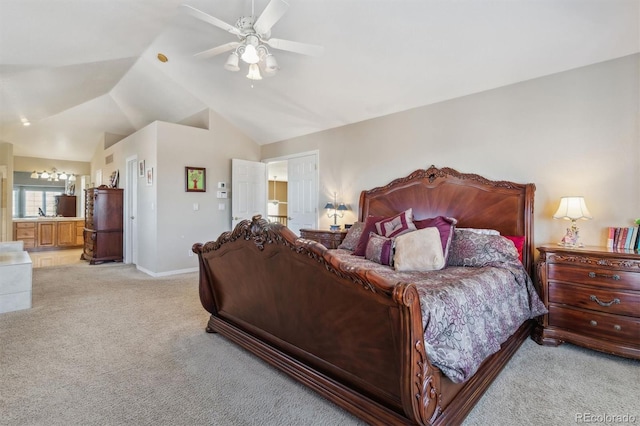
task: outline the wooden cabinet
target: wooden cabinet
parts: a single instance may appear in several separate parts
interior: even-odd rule
[[[82,232],[84,225],[84,220],[60,220],[60,218],[46,218],[44,219],[30,219],[19,221],[14,221],[14,240],[19,241],[23,241],[25,250],[30,251],[61,249],[80,247],[83,245]]]
[[[57,229],[57,245],[61,247],[76,246],[76,223],[72,222],[59,222]]]
[[[100,263],[107,261],[123,261],[123,190],[104,186],[96,188],[85,189],[85,223],[83,233],[84,244],[83,259],[89,260],[91,264]]]
[[[72,217],[76,217],[76,196],[64,195],[55,196],[56,216]]]
[[[640,255],[631,251],[618,250],[601,247],[567,248],[556,246],[544,246],[538,248],[540,255],[537,271],[543,300],[550,312],[539,320],[532,336],[537,343],[556,346],[565,341],[597,350],[640,360]]]
[[[56,245],[57,230],[58,222],[37,222],[37,247],[42,248],[54,248]]]
[[[84,233],[83,235],[84,227],[84,222],[82,221],[77,221],[75,222],[76,226],[76,234],[75,245],[78,246],[83,246],[84,242]]]
[[[326,247],[330,249],[334,249],[338,247],[342,242],[346,236],[347,231],[333,231],[327,230],[305,229],[301,229],[300,234],[302,238],[313,240],[318,242],[322,244]]]
[[[27,250],[34,249],[36,246],[36,222],[14,222],[14,241],[23,241],[24,249]]]

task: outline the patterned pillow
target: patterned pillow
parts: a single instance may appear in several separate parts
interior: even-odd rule
[[[393,256],[393,239],[384,237],[371,232],[367,245],[365,254],[365,258],[380,264],[387,265],[391,265]]]
[[[515,246],[512,241],[499,235],[492,235],[482,234],[456,229],[454,235],[449,254],[448,264],[451,266],[485,266],[492,263],[513,261],[518,259],[518,253]]]
[[[412,210],[410,207],[409,209],[392,217],[380,221],[375,224],[376,228],[378,234],[390,238],[395,237],[411,231],[415,231],[416,228],[413,222]]]
[[[442,269],[445,265],[445,260],[441,242],[440,233],[436,227],[430,227],[401,235],[395,238],[395,249],[393,261],[394,268],[399,271],[426,271]]]
[[[353,251],[356,247],[361,237],[365,224],[362,222],[355,222],[347,232],[347,234],[342,242],[338,247],[340,249],[350,250]]]
[[[457,228],[464,231],[473,232],[478,234],[493,235],[500,235],[499,231],[493,229],[473,228]]]
[[[370,216],[366,218],[364,227],[360,238],[352,254],[358,256],[364,256],[365,254],[366,248],[370,233],[376,231],[375,223],[385,218],[381,216]]]
[[[442,248],[443,246],[443,254],[446,262],[448,258],[451,242],[453,237],[453,233],[457,220],[454,218],[442,216],[438,216],[438,217],[414,221],[414,223],[418,229],[423,229],[429,227],[436,227],[440,233]]]

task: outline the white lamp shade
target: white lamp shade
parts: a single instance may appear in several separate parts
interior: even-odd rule
[[[278,69],[278,65],[276,60],[275,58],[272,54],[268,54],[265,59],[265,72],[271,74],[275,73]]]
[[[250,64],[254,64],[258,63],[260,58],[259,57],[256,48],[251,44],[247,44],[241,57],[243,61]]]
[[[248,78],[252,80],[260,80],[262,79],[258,65],[254,63],[249,66],[249,70],[247,75],[247,79]]]
[[[563,218],[569,220],[586,219],[592,219],[592,215],[590,213],[582,196],[569,196],[565,197],[561,197],[560,204],[557,211],[553,216],[553,218],[559,219]]]
[[[229,71],[234,71],[234,72],[239,70],[239,58],[236,52],[232,52],[229,56],[224,66],[225,69]]]

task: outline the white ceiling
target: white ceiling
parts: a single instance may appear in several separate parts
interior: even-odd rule
[[[281,69],[276,76],[251,84],[244,69],[234,74],[223,69],[227,53],[208,59],[193,58],[193,54],[237,39],[231,34],[189,16],[179,4],[186,3],[233,25],[239,16],[250,15],[251,0],[0,0],[0,140],[14,144],[14,155],[88,161],[106,133],[128,135],[156,120],[176,122],[210,107],[258,143],[264,144],[327,129],[640,52],[640,0],[290,0],[289,10],[272,29],[272,37],[322,45],[326,51],[318,58],[273,49]],[[263,10],[269,0],[255,0],[256,16]],[[160,51],[170,59],[165,64],[155,58]],[[30,127],[22,126],[22,117],[32,122]]]

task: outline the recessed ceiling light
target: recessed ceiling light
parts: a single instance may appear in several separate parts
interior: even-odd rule
[[[161,53],[158,53],[157,56],[158,60],[164,63],[168,61],[168,57]]]

